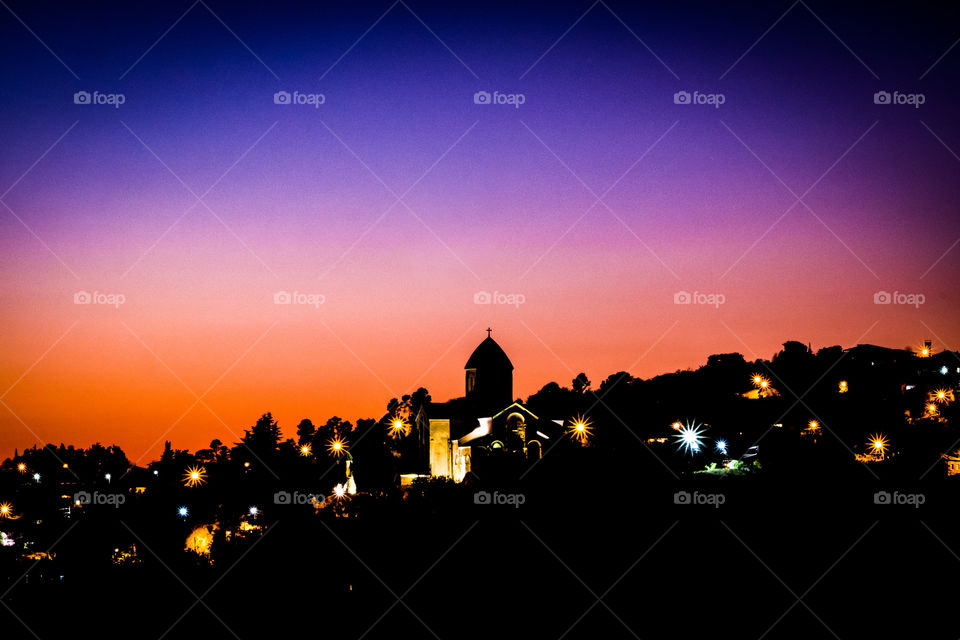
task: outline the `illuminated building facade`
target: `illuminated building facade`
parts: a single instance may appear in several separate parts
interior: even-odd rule
[[[542,419],[513,397],[513,363],[488,331],[488,336],[478,345],[465,364],[465,396],[447,402],[429,404],[417,421],[419,427],[425,429],[429,475],[436,477],[448,477],[459,483],[472,471],[481,469],[518,470],[539,459],[550,441],[560,437],[563,421]]]

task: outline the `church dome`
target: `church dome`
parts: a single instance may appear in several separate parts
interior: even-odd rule
[[[474,351],[468,360],[464,368],[467,369],[482,369],[486,370],[505,369],[513,370],[514,368],[511,362],[506,354],[497,342],[489,336],[482,341]]]

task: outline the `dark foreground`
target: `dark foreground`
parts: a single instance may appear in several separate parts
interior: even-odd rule
[[[134,522],[77,521],[63,525],[56,563],[8,566],[0,610],[4,638],[162,638],[282,638],[301,633],[334,638],[691,638],[695,637],[782,638],[957,638],[955,604],[960,593],[960,537],[956,525],[957,487],[950,477],[916,487],[891,487],[861,471],[828,482],[811,469],[810,477],[695,478],[680,482],[658,475],[628,479],[613,471],[523,485],[523,506],[474,504],[475,488],[454,487],[428,500],[411,495],[401,508],[369,508],[350,518],[314,514],[310,507],[274,507],[263,512],[266,533],[217,555],[213,568],[196,562],[167,531]],[[118,530],[138,541],[141,564],[129,568],[106,565],[100,561]],[[875,492],[889,490],[924,492],[922,506],[875,504]],[[693,505],[674,495],[686,490]]]

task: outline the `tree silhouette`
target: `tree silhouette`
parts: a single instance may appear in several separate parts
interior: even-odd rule
[[[297,425],[297,443],[301,446],[311,443],[316,432],[316,427],[309,418],[305,418]]]
[[[279,425],[270,412],[262,415],[257,421],[254,426],[246,430],[240,442],[261,459],[274,456],[281,438]]]
[[[572,380],[572,388],[575,393],[583,394],[590,388],[591,384],[585,373],[581,372]]]

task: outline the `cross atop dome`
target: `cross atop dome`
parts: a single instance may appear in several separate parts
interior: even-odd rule
[[[512,402],[512,380],[514,367],[506,354],[497,342],[492,339],[492,328],[486,328],[488,335],[472,353],[465,366],[466,381],[465,388],[467,397],[473,400],[476,405],[489,409],[500,409]]]

